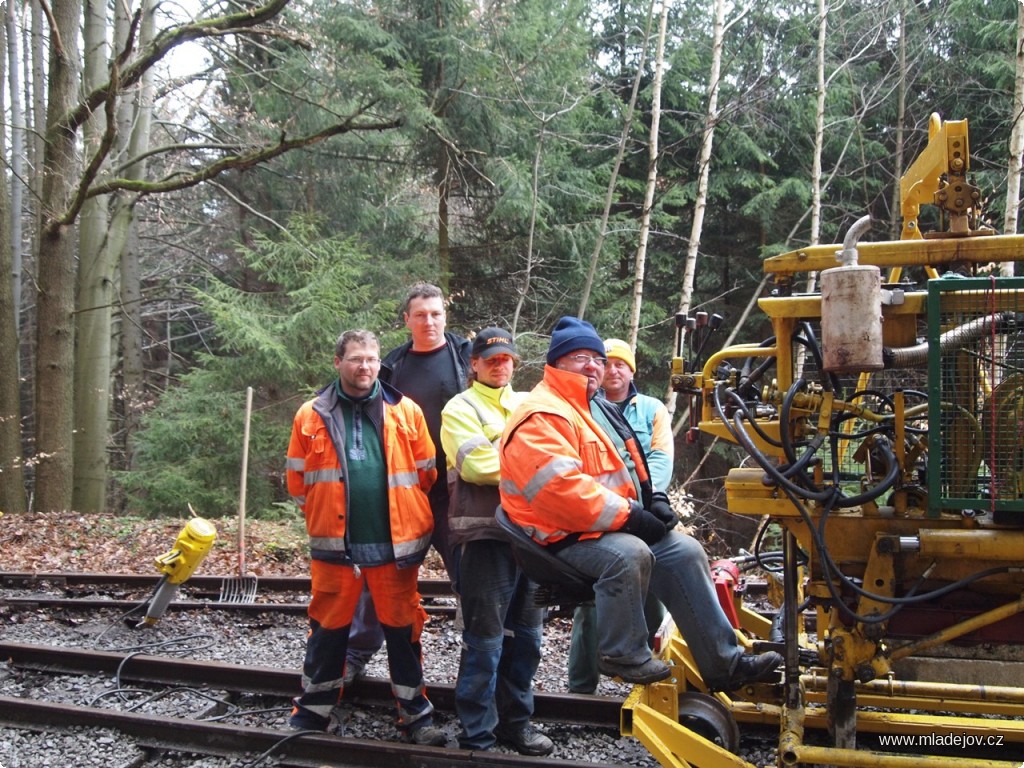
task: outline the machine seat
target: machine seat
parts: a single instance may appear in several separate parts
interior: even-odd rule
[[[530,537],[522,528],[510,520],[500,504],[495,511],[496,520],[512,547],[515,559],[526,575],[538,585],[534,602],[541,606],[559,606],[564,609],[594,602],[594,579],[562,561]]]

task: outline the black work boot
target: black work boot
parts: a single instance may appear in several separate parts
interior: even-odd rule
[[[771,651],[760,654],[745,654],[740,658],[727,683],[723,690],[732,691],[751,683],[764,682],[774,682],[778,680],[777,670],[783,663],[784,659],[779,653]]]

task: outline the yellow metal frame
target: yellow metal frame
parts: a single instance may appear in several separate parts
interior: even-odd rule
[[[932,518],[911,491],[910,469],[927,441],[908,434],[907,421],[922,417],[923,405],[908,406],[901,391],[894,393],[891,420],[897,438],[894,453],[903,473],[890,502],[830,511],[826,539],[833,562],[842,563],[843,574],[871,586],[854,601],[858,617],[885,613],[889,604],[873,597],[895,596],[896,584],[918,577],[937,583],[953,583],[988,567],[1012,565],[1009,572],[984,581],[984,592],[995,605],[974,616],[953,618],[942,629],[909,641],[886,637],[887,623],[841,622],[808,526],[817,524],[823,511],[810,502],[800,509],[774,484],[766,483],[764,469],[733,469],[724,483],[729,512],[758,517],[769,515],[810,559],[799,586],[816,605],[816,642],[799,632],[797,649],[787,648],[787,656],[818,659],[782,684],[749,686],[731,694],[713,693],[739,724],[778,725],[780,766],[810,765],[960,768],[965,758],[863,751],[840,744],[826,748],[805,743],[805,730],[829,728],[831,685],[842,685],[855,696],[855,730],[864,733],[942,737],[987,735],[996,732],[1008,743],[1024,743],[1024,686],[977,681],[914,680],[900,674],[901,667],[974,631],[1024,611],[1024,551],[1024,530],[989,526],[953,510]],[[929,144],[901,180],[902,240],[856,244],[858,264],[879,266],[896,282],[911,267],[933,279],[946,270],[993,271],[999,262],[1024,262],[1024,235],[998,235],[980,225],[980,196],[968,179],[969,143],[966,121],[942,121],[934,115],[929,126]],[[764,269],[783,290],[758,302],[772,322],[775,345],[740,344],[712,354],[698,371],[676,358],[671,363],[672,385],[677,391],[701,394],[700,431],[732,441],[733,435],[714,409],[712,395],[723,384],[721,370],[739,370],[743,361],[774,358],[776,380],[767,385],[761,400],[778,403],[794,384],[796,366],[790,340],[802,321],[821,319],[821,295],[789,294],[799,275],[836,267],[839,244],[806,247],[765,260]],[[681,635],[674,631],[661,654],[673,667],[673,677],[652,686],[636,686],[623,708],[621,732],[639,738],[662,765],[680,768],[748,768],[749,764],[679,724],[679,696],[686,691],[708,692]],[[775,418],[758,418],[757,427],[773,441],[797,422],[804,436],[826,428],[834,411],[855,414],[862,421],[882,418],[831,393],[811,388],[794,398],[790,424],[783,425]],[[892,289],[884,294],[882,313],[885,345],[896,347],[914,345],[919,319],[926,315],[926,290]],[[741,608],[742,636],[745,642],[769,637],[768,620]],[[923,234],[919,221],[922,205],[937,205],[944,231]],[[765,457],[782,458],[782,451],[752,430],[746,436]],[[972,759],[969,765],[981,768],[1021,768],[1024,762]],[[948,665],[976,672],[969,659],[953,657]],[[1018,665],[1024,669],[1024,641],[1021,637]],[[870,374],[861,374],[860,389],[868,388]]]

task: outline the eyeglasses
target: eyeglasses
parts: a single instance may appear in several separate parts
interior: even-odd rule
[[[377,357],[343,357],[344,362],[354,366],[360,367],[364,366],[373,367],[380,364],[381,360]]]
[[[607,358],[599,356],[593,356],[585,354],[576,354],[567,356],[569,360],[580,366],[582,366],[591,363],[599,367],[603,367],[607,364],[608,360]]]

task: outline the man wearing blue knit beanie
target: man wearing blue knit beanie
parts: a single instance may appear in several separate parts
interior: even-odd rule
[[[664,603],[687,642],[705,683],[712,690],[732,691],[748,683],[775,679],[782,657],[777,653],[745,654],[716,596],[705,553],[698,541],[675,529],[677,518],[667,503],[654,503],[648,469],[637,438],[617,408],[597,396],[607,364],[604,341],[589,322],[564,316],[553,329],[543,378],[511,416],[502,435],[500,452],[501,504],[509,518],[560,559],[594,579],[600,672],[630,683],[647,684],[667,678],[672,672],[665,663],[652,657],[643,607],[648,588]]]

